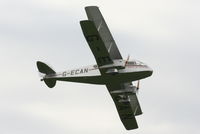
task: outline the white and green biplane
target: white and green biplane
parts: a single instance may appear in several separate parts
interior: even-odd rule
[[[139,80],[143,79],[152,75],[153,72],[152,69],[145,64],[139,61],[135,60],[129,61],[129,57],[124,61],[122,57],[111,34],[101,13],[98,7],[94,6],[90,6],[85,8],[87,14],[88,20],[79,21],[86,40],[95,58],[97,65],[88,66],[66,71],[60,72],[56,72],[43,62],[37,61],[37,65],[39,72],[44,74],[43,78],[40,80],[44,81],[49,88],[53,88],[57,81],[66,81],[84,83],[105,85],[107,88],[115,104],[121,120],[126,129],[129,130],[138,128],[138,126],[135,117],[142,114],[142,111],[137,98],[136,94],[139,88]],[[132,83],[134,81],[138,81],[138,82],[135,87]]]

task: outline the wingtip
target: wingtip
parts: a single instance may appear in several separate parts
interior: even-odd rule
[[[44,64],[40,61],[36,61],[37,68],[38,67],[42,65],[40,64]]]
[[[86,6],[85,9],[86,10],[90,8],[100,8],[97,6]]]

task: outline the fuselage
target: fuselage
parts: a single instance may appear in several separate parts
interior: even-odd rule
[[[96,65],[92,65],[80,68],[69,70],[57,73],[53,75],[47,75],[43,78],[46,79],[55,79],[59,81],[66,81],[83,83],[98,84],[106,84],[115,82],[119,83],[135,81],[138,80],[143,79],[152,75],[152,69],[145,64],[141,62],[134,60],[136,61],[130,61],[126,63],[126,61],[124,60],[118,60],[113,63],[115,64],[104,66],[99,67]]]

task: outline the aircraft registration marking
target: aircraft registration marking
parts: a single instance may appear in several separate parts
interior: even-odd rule
[[[62,73],[62,76],[72,75],[76,75],[86,73],[88,73],[89,69],[87,68],[83,68],[85,69],[78,69],[72,70],[68,72],[66,71]]]
[[[99,36],[94,34],[95,35],[90,35],[86,36],[86,40],[89,42],[98,41],[99,40]]]

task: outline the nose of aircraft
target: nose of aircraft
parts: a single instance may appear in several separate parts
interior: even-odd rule
[[[149,67],[148,66],[148,70],[147,73],[148,71],[148,76],[151,76],[153,74],[153,70]]]

